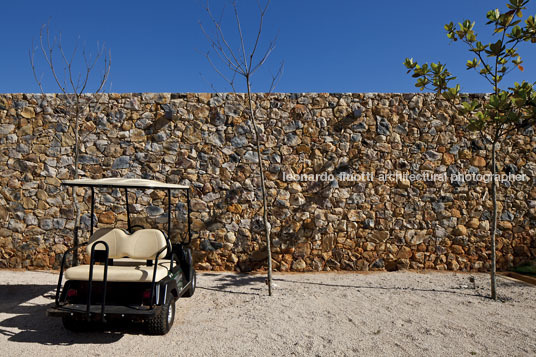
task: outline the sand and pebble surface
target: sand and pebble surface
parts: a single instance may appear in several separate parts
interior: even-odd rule
[[[115,325],[86,333],[72,333],[63,329],[60,319],[45,317],[45,309],[53,303],[57,273],[0,270],[0,356],[71,356],[75,355],[104,356],[126,355],[131,356],[353,356],[361,355],[394,356],[406,355],[479,356],[527,356],[536,354],[536,288],[510,279],[499,278],[499,302],[488,299],[489,275],[444,272],[332,273],[274,274],[274,296],[268,297],[264,276],[227,273],[204,273],[198,275],[198,287],[193,298],[178,300],[175,324],[167,336],[146,336],[141,326],[134,324]]]

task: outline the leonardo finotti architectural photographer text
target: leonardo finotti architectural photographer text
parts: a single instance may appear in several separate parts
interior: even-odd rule
[[[372,172],[348,174],[348,173],[333,174],[325,172],[321,174],[288,174],[283,171],[283,181],[294,182],[319,182],[345,181],[352,182],[370,182],[374,181],[385,182],[393,182],[406,181],[413,182],[417,181],[450,182],[480,182],[489,183],[492,179],[492,174],[462,173],[453,174],[449,176],[447,173],[432,173],[428,172],[418,173],[404,173],[400,172],[390,173],[383,173],[376,175]],[[525,174],[495,174],[495,178],[497,182],[522,182],[530,180]]]

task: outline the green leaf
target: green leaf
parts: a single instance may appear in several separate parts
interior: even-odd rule
[[[501,40],[498,40],[498,41],[492,44],[490,44],[490,51],[493,56],[500,56],[504,48]]]
[[[486,16],[490,21],[490,23],[495,21],[499,18],[500,14],[499,10],[497,9],[493,10],[491,10],[487,12]]]
[[[418,79],[415,85],[415,87],[421,88],[420,89],[421,91],[424,90],[426,86],[429,82],[428,78],[424,77],[422,77]]]
[[[476,58],[472,59],[474,60],[468,60],[466,64],[468,70],[469,69],[476,68],[480,63],[480,61]]]
[[[418,64],[416,63],[414,63],[413,58],[406,58],[403,63],[405,66],[407,68],[411,70],[412,69]]]

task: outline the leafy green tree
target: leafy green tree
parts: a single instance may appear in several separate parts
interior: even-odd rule
[[[456,25],[451,22],[445,25],[447,37],[454,42],[462,42],[467,46],[472,58],[466,61],[467,69],[475,71],[489,83],[492,89],[491,93],[482,100],[472,99],[461,93],[460,84],[450,85],[456,78],[448,70],[444,63],[425,63],[420,65],[412,59],[406,57],[404,64],[415,79],[415,86],[421,90],[427,89],[435,92],[437,96],[453,105],[466,122],[462,129],[481,132],[482,137],[491,147],[491,195],[493,203],[492,223],[490,227],[491,243],[491,297],[496,300],[496,266],[497,180],[496,154],[498,143],[507,136],[536,123],[536,93],[532,82],[515,83],[513,87],[504,88],[503,82],[504,76],[514,70],[524,71],[522,58],[518,53],[518,47],[522,42],[536,43],[536,23],[534,15],[523,20],[523,12],[530,0],[510,0],[504,12],[497,9],[488,11],[486,16],[489,21],[485,24],[492,28],[490,42],[484,43],[479,40],[478,34],[474,30],[475,22],[466,20]]]

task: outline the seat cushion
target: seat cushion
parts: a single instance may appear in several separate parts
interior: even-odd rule
[[[152,282],[154,270],[154,266],[147,266],[145,261],[137,261],[134,260],[130,261],[119,262],[119,265],[108,266],[107,282]],[[71,267],[65,271],[65,278],[68,280],[74,280],[89,281],[89,275],[90,265],[79,265],[81,266]],[[168,275],[170,267],[170,260],[165,260],[158,264],[155,281],[158,282]],[[104,265],[94,265],[93,274],[93,281],[103,281]]]
[[[138,259],[126,258],[123,258],[119,259],[114,259],[113,261],[113,265],[116,266],[135,266],[146,265],[147,260]],[[166,262],[168,267],[170,264],[170,260],[168,259],[159,259],[159,265],[162,264],[166,264]]]

